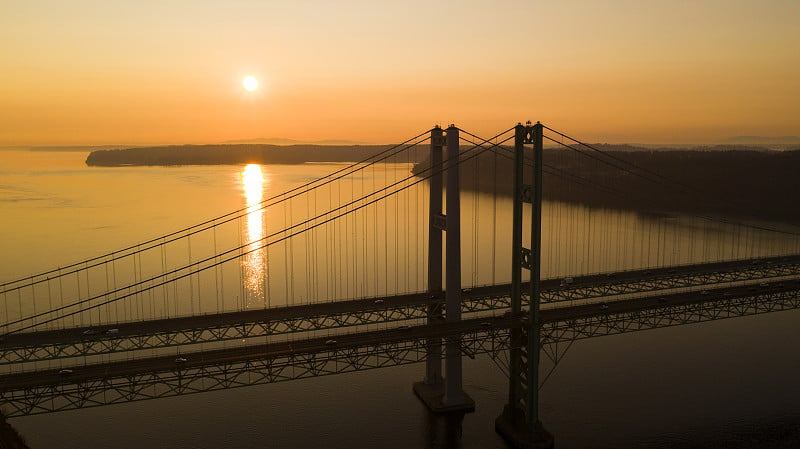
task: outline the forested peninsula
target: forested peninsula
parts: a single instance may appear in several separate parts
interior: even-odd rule
[[[90,166],[165,166],[188,165],[218,165],[251,163],[268,164],[298,164],[308,162],[354,162],[365,160],[391,147],[387,145],[282,145],[260,144],[226,144],[222,145],[186,145],[164,146],[92,151],[87,158],[86,164]],[[425,152],[420,150],[389,159],[392,162],[418,162],[425,157]]]
[[[736,147],[719,147],[684,150],[665,149],[653,150],[617,145],[593,145],[599,152],[584,148],[580,152],[567,149],[545,149],[543,156],[543,199],[583,204],[589,207],[624,209],[647,213],[682,213],[777,221],[800,226],[800,150],[782,151]],[[488,151],[462,164],[460,180],[463,188],[488,193],[511,196],[513,186],[513,151],[508,148],[495,152]],[[414,172],[420,176],[427,176],[429,161],[415,165]],[[530,182],[531,168],[526,166],[526,182]],[[530,161],[533,156],[529,153],[525,157]]]

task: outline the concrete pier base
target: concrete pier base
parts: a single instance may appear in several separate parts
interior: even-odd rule
[[[439,414],[458,412],[463,413],[475,412],[475,401],[465,393],[461,391],[461,400],[456,403],[444,404],[445,388],[445,384],[441,382],[433,384],[429,384],[425,382],[417,382],[413,384],[413,390],[416,395],[428,408],[431,412]]]
[[[554,437],[544,428],[540,422],[537,422],[533,430],[527,428],[524,418],[523,413],[518,413],[515,419],[506,405],[502,415],[495,420],[495,429],[510,445],[516,449],[552,449],[554,446]]]

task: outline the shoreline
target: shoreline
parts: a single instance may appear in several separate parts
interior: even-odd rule
[[[789,225],[800,225],[800,150],[772,151],[759,147],[725,146],[688,149],[646,149],[623,145],[598,145],[610,157],[607,164],[573,151],[549,148],[544,150],[543,198],[597,208],[610,208],[646,213],[663,213],[667,211],[681,214],[704,215],[779,222]],[[294,145],[239,144],[235,145],[194,145],[135,148],[92,151],[85,160],[88,166],[116,167],[145,166],[225,165],[252,163],[269,164],[342,163],[366,160],[390,148],[386,145]],[[460,165],[462,189],[511,197],[513,167],[507,149],[498,151],[504,156],[486,152]],[[421,146],[421,150],[387,158],[384,162],[413,162],[412,174],[423,177],[429,164],[427,147]]]

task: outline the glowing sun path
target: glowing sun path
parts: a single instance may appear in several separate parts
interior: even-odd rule
[[[248,249],[251,251],[246,257],[243,263],[245,271],[245,285],[249,295],[244,304],[245,308],[261,304],[265,301],[264,286],[266,275],[266,258],[264,249],[259,249],[262,244],[261,240],[264,236],[264,210],[259,208],[263,196],[264,186],[268,183],[259,164],[247,164],[241,174],[243,189],[248,210],[247,219],[247,233]]]

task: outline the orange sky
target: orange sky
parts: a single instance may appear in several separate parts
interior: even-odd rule
[[[796,0],[642,1],[416,1],[344,0],[330,1],[230,1],[172,0],[167,2],[3,0],[0,11],[0,145],[29,145],[199,143],[263,137],[283,137],[304,140],[339,139],[380,143],[403,141],[437,124],[454,123],[467,130],[487,137],[522,120],[538,120],[588,141],[663,143],[705,143],[736,135],[800,135],[800,3]],[[249,73],[259,79],[262,87],[254,94],[242,90],[241,79]]]

